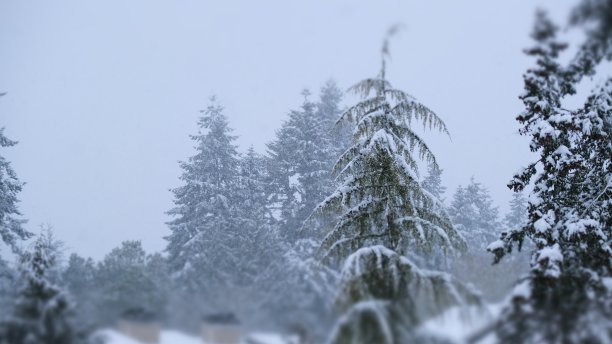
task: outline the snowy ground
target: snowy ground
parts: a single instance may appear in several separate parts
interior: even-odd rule
[[[489,326],[493,320],[498,316],[501,307],[498,303],[481,308],[451,308],[443,314],[425,323],[423,329],[430,333],[436,334],[440,337],[453,340],[458,343],[463,343],[472,335]],[[491,333],[476,343],[481,344],[490,344],[495,343],[495,336]]]
[[[204,344],[201,338],[184,334],[180,332],[169,330],[165,330],[161,332],[161,336],[159,344]],[[99,334],[105,338],[105,344],[143,344],[140,342],[132,339],[114,330],[109,329],[98,332]],[[292,342],[284,339],[280,336],[275,334],[259,333],[249,335],[249,338],[256,339],[257,343],[266,344],[291,344]]]
[[[186,335],[179,332],[173,331],[167,331],[161,332],[160,344],[202,344],[201,338]],[[141,342],[137,341],[125,336],[114,330],[102,330],[100,334],[104,337],[106,344],[142,344]]]
[[[433,333],[443,338],[451,339],[459,343],[464,343],[469,336],[488,326],[497,315],[500,309],[498,304],[488,306],[483,309],[470,308],[468,309],[452,308],[440,316],[425,323],[423,329],[430,333]],[[176,331],[164,330],[161,334],[160,344],[207,344],[202,342],[201,338],[184,334]],[[118,333],[117,331],[108,329],[99,332],[107,339],[106,344],[143,344]],[[249,335],[250,338],[256,339],[258,343],[265,344],[291,344],[290,340],[285,339],[281,336],[275,334],[258,333]],[[495,339],[491,333],[478,342],[478,344],[491,344],[495,342]]]

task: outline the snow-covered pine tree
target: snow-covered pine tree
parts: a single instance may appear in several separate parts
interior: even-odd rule
[[[300,239],[290,246],[286,244],[282,247],[280,260],[275,262],[270,269],[266,269],[260,276],[259,280],[264,282],[259,284],[265,286],[265,294],[263,300],[265,304],[264,308],[272,312],[275,325],[282,331],[300,329],[303,335],[316,343],[323,342],[329,330],[332,317],[331,309],[334,291],[336,290],[337,275],[336,271],[321,265],[316,258],[316,253],[320,243],[313,239]]]
[[[269,209],[266,189],[269,178],[265,158],[256,153],[252,147],[241,158],[239,164],[239,192],[241,196],[237,201],[236,218],[244,235],[240,244],[243,251],[240,269],[242,286],[233,298],[235,302],[232,308],[244,321],[247,326],[266,327],[275,326],[282,330],[298,325],[315,332],[322,325],[322,317],[327,314],[323,308],[321,298],[328,295],[325,285],[321,286],[322,280],[326,275],[314,268],[314,256],[312,247],[318,247],[318,243],[311,239],[301,239],[293,243],[283,242],[278,232],[278,226]]]
[[[562,105],[564,97],[575,94],[574,83],[579,79],[574,73],[585,65],[563,68],[558,61],[558,56],[567,46],[556,39],[557,28],[542,11],[538,13],[533,35],[537,45],[525,52],[537,59],[537,66],[528,70],[524,77],[526,91],[520,96],[526,108],[516,119],[523,125],[520,134],[531,136],[530,150],[538,153],[540,158],[515,176],[508,186],[517,191],[523,190],[529,183],[533,184],[528,207],[529,218],[525,226],[502,234],[500,239],[489,247],[497,261],[512,250],[514,244],[520,246],[527,237],[534,245],[529,276],[515,290],[509,304],[502,312],[497,329],[497,334],[501,342],[540,343],[609,343],[612,339],[612,248],[612,139],[612,82],[610,78],[588,98],[583,108],[573,111],[565,109]],[[591,61],[600,60],[597,54],[591,54]]]
[[[242,196],[239,201],[240,216],[241,220],[245,222],[245,226],[254,230],[259,229],[271,233],[272,229],[270,228],[274,221],[273,216],[267,206],[268,202],[266,191],[266,181],[269,179],[265,158],[256,152],[251,145],[246,154],[239,159],[239,170],[238,174],[239,182],[239,194]]]
[[[239,223],[239,227],[244,233],[242,246],[243,254],[247,255],[249,259],[243,259],[243,269],[242,284],[254,288],[259,287],[253,284],[263,275],[265,270],[269,269],[283,259],[282,255],[285,250],[275,226],[275,220],[268,206],[268,200],[266,192],[266,182],[269,178],[266,168],[266,159],[250,147],[246,154],[241,157],[239,165],[239,192],[241,196],[237,203],[238,212],[236,216]]]
[[[526,223],[528,218],[527,207],[527,200],[521,191],[513,193],[511,201],[509,203],[510,210],[505,216],[503,222],[506,228],[512,229],[516,229],[524,227]]]
[[[330,172],[338,155],[345,150],[348,140],[347,127],[334,126],[340,115],[340,104],[342,93],[334,81],[330,80],[321,88],[318,103],[309,101],[309,91],[304,91],[305,100],[300,109],[289,112],[289,118],[277,132],[276,140],[268,144],[268,163],[272,188],[268,189],[273,209],[280,220],[276,225],[283,240],[281,251],[282,260],[273,266],[272,277],[263,278],[273,282],[266,290],[271,291],[269,301],[277,316],[283,319],[282,325],[286,327],[298,327],[307,329],[307,335],[322,340],[323,335],[328,329],[323,320],[328,315],[331,302],[330,290],[335,290],[336,275],[334,271],[325,267],[321,267],[314,254],[319,246],[323,234],[321,230],[333,216],[325,217],[309,217],[313,210],[333,188],[334,181]]]
[[[290,111],[288,118],[277,131],[275,140],[267,144],[267,161],[269,173],[269,185],[268,192],[270,200],[271,208],[279,220],[280,234],[289,242],[294,241],[297,236],[297,229],[303,219],[298,218],[298,213],[300,206],[300,200],[296,188],[298,175],[296,171],[300,162],[301,155],[293,152],[298,152],[302,137],[303,125],[313,128],[318,126],[314,121],[314,117],[305,112],[313,109],[314,105],[305,99],[301,111],[295,110]]]
[[[467,241],[469,247],[472,252],[485,253],[488,245],[498,237],[501,232],[501,225],[498,218],[498,208],[493,205],[493,201],[488,190],[484,187],[472,177],[469,184],[465,187],[459,186],[454,194],[450,205],[448,208],[448,213],[453,224],[461,233]]]
[[[331,127],[328,127],[331,114],[327,111],[333,111],[333,104],[325,104],[325,110],[317,111],[316,104],[307,99],[310,94],[306,89],[303,93],[305,99],[300,110],[290,111],[289,118],[277,132],[276,139],[268,145],[269,167],[272,187],[270,191],[272,202],[276,211],[280,213],[281,236],[289,243],[295,242],[297,238],[312,237],[317,231],[317,226],[312,224],[303,230],[302,225],[319,202],[324,199],[331,187],[330,162],[336,153],[331,142]]]
[[[434,197],[442,202],[444,201],[444,195],[446,191],[446,187],[442,185],[442,181],[441,177],[443,170],[439,168],[432,164],[428,165],[428,172],[427,176],[423,179],[422,184],[422,188],[429,192]]]
[[[18,295],[15,301],[12,315],[0,325],[0,343],[5,344],[72,344],[84,342],[84,336],[76,330],[73,321],[74,316],[71,302],[66,292],[49,280],[49,272],[57,267],[61,252],[61,243],[56,240],[50,230],[44,230],[35,241],[31,250],[21,253],[19,267],[23,284],[19,289]]]
[[[581,0],[571,13],[570,18],[570,25],[574,27],[585,27],[585,39],[576,53],[566,71],[576,84],[585,76],[593,76],[596,72],[596,68],[603,60],[612,61],[612,1],[608,0]]]
[[[437,199],[421,187],[418,177],[417,157],[437,166],[435,158],[423,140],[412,130],[411,120],[419,121],[429,128],[447,132],[445,124],[435,113],[406,93],[392,87],[385,77],[388,40],[387,36],[383,45],[381,73],[378,77],[361,81],[350,89],[361,96],[362,100],[344,112],[343,118],[354,123],[352,146],[340,157],[334,169],[340,184],[332,194],[316,208],[318,212],[340,212],[339,219],[324,239],[321,248],[323,260],[344,261],[338,304],[343,314],[330,338],[330,343],[404,343],[415,339],[417,326],[425,319],[450,306],[477,299],[447,274],[421,270],[403,255],[429,252],[435,247],[441,247],[448,251],[464,248],[465,244],[446,216],[434,211]]]
[[[235,238],[234,207],[237,187],[238,159],[234,137],[222,108],[213,97],[209,105],[198,122],[199,133],[190,137],[195,143],[196,154],[180,164],[183,171],[181,178],[183,185],[173,190],[175,207],[167,213],[175,218],[168,223],[171,233],[166,239],[168,241],[167,250],[170,267],[182,281],[181,285],[191,291],[200,293],[206,290],[210,292],[219,286],[215,282],[228,281],[227,277],[235,271],[240,254],[234,251],[236,247],[227,246],[228,242]]]
[[[337,159],[348,147],[351,141],[352,131],[350,125],[339,120],[342,113],[341,104],[343,93],[337,85],[335,81],[330,79],[324,85],[320,91],[319,100],[316,105],[317,109],[317,115],[323,122],[324,133],[327,132],[329,136],[325,143],[329,144],[328,153],[329,162],[327,161],[328,171],[332,169]],[[326,175],[328,182],[331,178],[331,172]]]
[[[463,281],[473,284],[482,294],[484,298],[491,302],[498,302],[503,299],[512,288],[517,280],[526,272],[525,265],[521,266],[525,261],[509,261],[495,267],[490,265],[490,256],[486,250],[489,243],[495,240],[506,227],[499,220],[497,207],[493,205],[493,201],[488,190],[480,183],[471,178],[466,187],[459,186],[453,195],[451,203],[447,210],[452,222],[468,242],[469,252],[455,259],[450,263],[454,275]],[[520,258],[525,259],[524,254]]]
[[[317,110],[317,114],[322,120],[326,122],[325,125],[331,130],[338,120],[342,112],[340,108],[340,104],[343,94],[336,82],[332,79],[330,79],[320,88],[319,100],[316,105]]]
[[[268,202],[266,190],[268,177],[268,172],[266,168],[266,159],[250,147],[246,154],[242,155],[239,162],[238,183],[238,193],[240,197],[237,201],[236,220],[243,235],[237,236],[241,240],[234,245],[239,245],[241,251],[240,268],[236,277],[237,289],[232,301],[232,309],[250,326],[269,326],[273,304],[286,301],[286,294],[290,294],[294,290],[280,290],[275,287],[286,277],[283,273],[286,263],[282,254],[286,249],[278,234],[274,219],[268,207]]]
[[[326,326],[321,326],[323,317],[327,315],[330,302],[329,290],[335,286],[335,275],[331,270],[319,267],[314,254],[323,234],[320,229],[329,221],[329,217],[311,218],[305,223],[313,209],[332,190],[333,182],[331,170],[338,155],[345,149],[347,140],[347,130],[334,125],[339,118],[342,93],[331,79],[321,89],[318,102],[314,103],[308,100],[309,93],[304,91],[305,100],[300,109],[290,112],[289,118],[277,133],[277,139],[268,145],[268,163],[272,188],[269,189],[275,214],[280,214],[280,220],[277,226],[285,244],[281,249],[282,261],[274,266],[274,277],[268,279],[275,281],[267,290],[272,290],[272,298],[282,295],[279,299],[270,301],[278,314],[285,314],[282,318],[287,320],[286,326],[298,325],[319,334],[327,330]]]
[[[528,218],[528,213],[527,209],[528,203],[522,191],[512,193],[512,198],[509,203],[509,211],[505,216],[503,221],[504,231],[513,231],[522,228],[527,224]],[[500,269],[504,277],[500,276],[500,280],[509,276],[516,277],[515,281],[523,277],[528,273],[530,264],[530,252],[533,248],[533,246],[529,240],[522,243],[522,250],[516,253],[506,261],[507,268]],[[496,267],[504,266],[504,262],[500,262]],[[499,273],[493,272],[489,275],[495,275]]]
[[[18,177],[10,164],[4,157],[0,155],[0,242],[3,242],[13,250],[17,249],[17,244],[18,240],[23,240],[28,238],[32,235],[22,227],[25,220],[19,218],[21,215],[18,209],[17,204],[19,201],[17,197],[18,193],[22,190],[23,183],[19,181]],[[14,145],[18,143],[9,139],[4,135],[4,128],[0,128],[0,147],[6,148]],[[4,95],[3,92],[0,97]]]
[[[444,214],[445,217],[449,217],[444,204],[444,194],[447,188],[443,186],[441,177],[443,170],[431,164],[428,167],[428,173],[423,179],[421,183],[422,188],[431,194],[439,202],[435,202],[433,211],[437,213]],[[444,250],[439,247],[434,247],[430,253],[421,257],[412,255],[410,258],[419,266],[425,268],[425,267],[440,270],[447,270],[449,266],[449,262],[445,253]]]

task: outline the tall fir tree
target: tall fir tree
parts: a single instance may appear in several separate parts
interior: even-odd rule
[[[239,245],[241,258],[239,267],[238,288],[232,301],[232,310],[240,316],[248,326],[259,326],[266,327],[270,325],[276,303],[285,302],[289,290],[280,290],[274,287],[281,283],[284,264],[283,253],[286,249],[279,236],[275,222],[268,205],[266,182],[269,178],[265,158],[254,151],[252,146],[241,158],[239,164],[239,175],[238,190],[240,197],[237,203],[236,219],[243,234],[235,245]]]
[[[23,228],[24,220],[20,218],[21,214],[18,209],[17,205],[19,201],[17,196],[22,189],[23,184],[18,178],[10,163],[4,157],[0,155],[0,240],[10,247],[14,251],[16,250],[18,241],[31,237],[31,234]],[[14,146],[18,142],[8,139],[4,134],[4,128],[0,128],[0,147],[5,148]],[[1,92],[0,97],[6,94]]]
[[[289,244],[297,239],[314,235],[318,228],[308,228],[310,233],[306,233],[302,229],[303,224],[317,204],[323,199],[331,187],[330,162],[336,153],[332,148],[330,132],[330,111],[333,111],[333,104],[327,104],[318,111],[315,103],[311,102],[308,98],[311,93],[303,91],[304,101],[300,110],[291,111],[288,119],[277,133],[276,139],[268,144],[269,166],[271,181],[271,191],[272,201],[280,215],[281,234]],[[333,100],[331,96],[329,102]]]
[[[571,78],[573,83],[577,83],[585,76],[594,76],[596,72],[596,68],[600,65],[602,61],[612,61],[612,1],[608,0],[581,0],[577,6],[571,11],[570,18],[570,25],[573,27],[580,27],[584,28],[585,38],[573,58],[566,71],[567,75]]]
[[[197,143],[197,153],[182,165],[184,185],[174,190],[176,207],[168,213],[176,217],[169,224],[172,234],[167,237],[170,269],[175,271],[176,283],[183,288],[189,310],[183,313],[194,316],[203,311],[232,311],[247,319],[253,318],[254,299],[258,299],[257,292],[258,281],[274,260],[282,260],[276,231],[270,226],[273,222],[266,193],[268,174],[263,159],[252,150],[242,157],[236,152],[235,139],[220,106],[212,104],[205,112],[199,123],[202,130],[198,135],[192,137]]]
[[[341,112],[340,107],[342,92],[333,80],[328,80],[320,90],[319,100],[315,103],[309,100],[310,92],[304,91],[304,102],[299,110],[291,111],[288,119],[278,131],[276,139],[268,145],[268,163],[270,186],[267,191],[272,200],[272,207],[280,221],[276,225],[283,240],[281,259],[272,270],[273,277],[267,279],[276,281],[268,288],[272,306],[277,316],[281,315],[283,326],[301,328],[304,336],[321,340],[328,329],[324,321],[330,314],[331,294],[336,282],[336,273],[331,269],[320,266],[315,257],[315,253],[323,234],[322,230],[333,216],[323,217],[309,217],[313,210],[333,188],[335,182],[331,173],[335,160],[347,147],[349,133],[346,126],[336,125]]]
[[[326,126],[331,130],[339,119],[342,112],[340,105],[343,95],[341,90],[333,79],[329,79],[321,88],[320,91],[319,100],[316,105],[317,110],[317,115],[324,121]]]
[[[338,161],[334,169],[341,184],[316,210],[323,212],[340,212],[339,218],[322,243],[323,260],[344,261],[338,303],[340,311],[344,312],[331,336],[330,343],[401,343],[411,341],[425,342],[425,338],[417,339],[415,329],[423,320],[450,305],[476,300],[470,292],[446,274],[421,270],[403,255],[409,254],[427,253],[437,246],[450,251],[463,248],[465,244],[459,234],[444,215],[433,211],[437,200],[421,188],[418,177],[417,157],[437,166],[435,158],[423,140],[412,130],[411,120],[421,121],[426,127],[447,132],[446,126],[435,113],[406,93],[392,87],[385,77],[385,65],[388,52],[388,37],[383,46],[381,73],[378,77],[361,81],[350,89],[362,97],[361,101],[344,112],[343,118],[355,124],[352,144]]]
[[[321,134],[327,134],[328,139],[322,143],[329,145],[329,150],[327,165],[328,171],[332,169],[337,159],[348,147],[350,143],[352,134],[352,129],[349,124],[342,121],[340,117],[342,113],[341,104],[343,97],[343,93],[334,80],[330,79],[321,88],[319,96],[319,100],[316,105],[318,117],[323,121],[323,126],[324,130]]]
[[[241,219],[245,222],[245,226],[249,228],[271,231],[271,227],[275,221],[273,215],[268,207],[268,200],[266,192],[266,183],[269,179],[268,172],[266,168],[266,161],[264,157],[256,152],[251,145],[246,154],[240,158],[238,175],[239,181],[239,193],[241,196],[239,200],[240,215]]]
[[[171,269],[176,272],[177,277],[183,279],[183,284],[188,290],[201,292],[206,289],[216,288],[214,282],[223,280],[226,275],[235,269],[237,263],[238,255],[233,254],[232,247],[225,246],[234,236],[235,225],[233,216],[238,167],[238,155],[235,143],[236,138],[232,134],[222,107],[213,99],[198,122],[199,133],[190,137],[195,143],[196,154],[180,164],[183,171],[181,178],[183,185],[173,190],[175,207],[167,213],[175,218],[168,223],[171,233],[166,239],[169,262]]]
[[[282,259],[281,255],[284,249],[275,225],[275,220],[268,206],[268,200],[266,191],[268,176],[265,158],[259,154],[251,147],[240,160],[239,167],[239,187],[238,191],[241,196],[237,203],[239,211],[236,216],[239,222],[239,227],[245,233],[242,245],[243,253],[249,257],[242,260],[244,264],[243,283],[255,287],[254,283],[260,278],[264,271]]]
[[[19,289],[14,305],[12,315],[0,325],[0,343],[7,344],[73,344],[85,342],[85,336],[77,330],[74,324],[73,306],[66,292],[50,280],[49,272],[57,268],[61,253],[61,243],[56,240],[50,230],[44,230],[34,243],[32,249],[21,254],[19,266],[23,285]]]
[[[443,170],[431,164],[428,167],[428,173],[423,179],[421,183],[422,188],[425,192],[429,192],[432,198],[436,200],[433,211],[444,215],[442,216],[449,217],[444,204],[444,195],[447,189],[442,184],[442,179],[441,177]],[[449,266],[448,258],[443,249],[439,247],[433,247],[430,253],[422,256],[418,255],[411,255],[410,258],[422,267],[441,270],[447,270]]]
[[[528,202],[522,192],[514,192],[509,203],[509,212],[504,216],[503,225],[506,232],[511,231],[515,231],[526,226],[528,219]],[[529,272],[530,260],[530,252],[534,247],[528,238],[523,243],[523,248],[521,252],[515,252],[514,256],[508,257],[506,265],[511,268],[510,272],[506,271],[502,271],[506,278],[510,276],[516,277],[514,281],[521,279]],[[503,266],[505,262],[500,262],[497,267]],[[490,274],[495,276],[495,273]]]
[[[452,260],[449,264],[455,276],[464,281],[473,284],[482,294],[484,298],[491,302],[500,302],[512,288],[518,279],[526,272],[524,264],[525,255],[521,255],[521,260],[512,260],[495,267],[490,265],[490,256],[486,249],[491,242],[495,241],[501,232],[507,228],[499,219],[497,207],[493,205],[493,201],[488,190],[480,183],[471,178],[467,186],[457,188],[447,210],[453,224],[464,237],[468,243],[469,251],[461,256]]]
[[[422,186],[424,190],[429,192],[432,196],[442,202],[444,201],[444,195],[446,191],[446,187],[442,185],[442,177],[443,170],[436,166],[431,163],[428,167],[428,172],[427,176],[423,179]]]
[[[524,196],[522,192],[514,192],[511,200],[509,203],[509,212],[505,216],[503,221],[506,228],[511,229],[516,229],[524,227],[527,222],[528,218],[527,205],[527,200]]]
[[[612,79],[608,75],[608,80],[588,97],[583,108],[568,110],[563,105],[564,98],[576,93],[575,84],[582,76],[592,74],[593,69],[609,47],[601,44],[596,52],[580,49],[576,57],[566,69],[558,61],[559,55],[567,46],[556,39],[557,28],[542,11],[538,13],[532,36],[537,44],[525,52],[536,58],[537,66],[528,70],[524,77],[526,91],[520,96],[526,109],[516,118],[522,125],[520,133],[531,137],[530,147],[540,158],[516,175],[508,186],[517,191],[523,190],[530,182],[534,186],[529,198],[528,221],[523,227],[503,233],[500,240],[488,247],[498,261],[518,244],[519,250],[527,237],[534,245],[529,276],[515,290],[498,323],[497,334],[502,342],[540,343],[609,343],[612,339],[612,289],[610,285],[612,266],[612,164],[610,160],[612,156],[612,120]]]
[[[501,232],[502,228],[498,216],[498,208],[493,205],[493,201],[487,189],[478,182],[471,178],[470,183],[465,187],[459,186],[453,196],[448,212],[452,222],[467,240],[469,248],[474,252],[485,253],[487,246],[497,238]]]

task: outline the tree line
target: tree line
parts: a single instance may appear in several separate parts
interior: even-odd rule
[[[170,326],[195,329],[203,312],[235,312],[249,328],[294,329],[303,334],[303,341],[338,343],[445,343],[451,341],[424,331],[421,325],[452,307],[482,307],[488,301],[506,300],[492,328],[499,343],[606,343],[612,339],[612,246],[612,77],[608,74],[579,107],[571,108],[565,103],[583,79],[597,75],[599,66],[612,59],[612,0],[584,0],[573,10],[568,26],[584,28],[584,39],[567,62],[560,57],[568,45],[557,39],[558,27],[541,11],[537,14],[532,36],[535,45],[525,51],[536,63],[524,74],[523,111],[516,117],[537,159],[514,176],[508,185],[515,193],[503,221],[486,188],[472,179],[446,202],[440,163],[413,126],[418,125],[446,136],[449,132],[441,116],[409,94],[392,86],[386,74],[391,39],[398,28],[391,28],[383,43],[379,73],[348,88],[360,99],[347,107],[342,105],[343,92],[331,81],[323,86],[316,101],[305,91],[302,106],[290,112],[263,155],[251,148],[241,155],[222,106],[213,97],[197,123],[198,132],[191,136],[195,153],[181,164],[181,186],[172,190],[174,205],[169,211],[167,246],[163,253],[147,254],[138,241],[126,241],[99,262],[72,254],[63,264],[61,243],[46,229],[27,250],[18,243],[31,237],[16,206],[22,185],[8,162],[0,156],[0,237],[19,257],[14,267],[0,262],[0,305],[12,311],[0,314],[0,343],[84,343],[92,329],[111,325],[122,311],[135,307],[150,307]],[[14,145],[0,132],[0,147]]]

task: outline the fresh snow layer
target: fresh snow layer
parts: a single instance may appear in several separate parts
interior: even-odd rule
[[[160,344],[202,344],[201,338],[192,336],[186,335],[180,332],[168,330],[161,332]]]
[[[204,343],[200,337],[187,335],[177,331],[165,330],[161,332],[159,344],[214,344],[212,343]],[[284,337],[280,335],[272,333],[255,333],[247,335],[247,338],[254,340],[259,344],[287,344],[298,343],[294,338]],[[106,329],[98,332],[105,340],[105,344],[143,344],[112,329]]]
[[[449,339],[459,343],[463,342],[471,336],[488,327],[498,315],[501,309],[501,304],[492,304],[484,308],[472,307],[454,307],[448,310],[438,317],[429,320],[422,326],[422,330],[437,337]],[[192,336],[175,331],[169,330],[163,330],[161,334],[160,344],[213,344],[203,342],[200,337]],[[272,333],[252,333],[245,337],[251,339],[257,343],[266,344],[289,344],[296,343],[295,338],[291,338]],[[112,329],[108,329],[97,332],[107,340],[105,344],[142,344]],[[479,344],[491,344],[495,343],[495,336],[492,332],[485,335]]]
[[[291,337],[284,337],[277,334],[271,333],[254,333],[247,336],[247,338],[253,340],[257,343],[266,344],[291,344],[298,343],[298,339]]]
[[[473,307],[454,307],[448,310],[439,316],[429,320],[423,324],[422,329],[427,333],[456,342],[461,343],[465,342],[471,336],[487,328],[496,318],[501,309],[501,304],[492,304],[483,308]],[[492,344],[496,343],[495,333],[491,332],[486,334],[478,344]]]
[[[141,343],[123,335],[113,330],[104,330],[100,331],[95,335],[99,335],[103,339],[105,344],[141,344]],[[181,342],[176,344],[182,344]]]
[[[159,344],[207,344],[202,342],[201,338],[193,336],[186,335],[182,333],[175,331],[170,330],[166,330],[161,332],[160,336],[160,340]],[[110,329],[106,329],[98,332],[105,340],[105,344],[141,344],[143,342],[137,341],[114,330]]]

